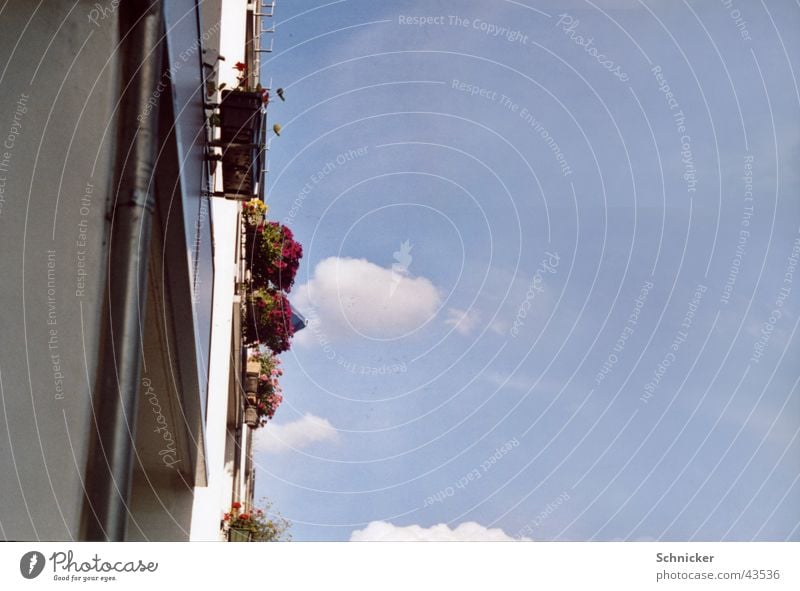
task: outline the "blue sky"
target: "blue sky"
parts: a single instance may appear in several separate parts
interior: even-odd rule
[[[286,103],[273,98],[269,116],[283,125],[282,136],[271,141],[268,203],[271,217],[289,223],[306,250],[292,298],[312,322],[283,357],[285,402],[272,424],[257,435],[257,497],[268,496],[292,523],[296,540],[529,538],[537,540],[800,540],[800,470],[797,324],[800,272],[794,274],[800,235],[797,122],[800,99],[795,73],[800,13],[792,2],[741,3],[632,0],[549,2],[480,1],[312,2],[278,3],[273,54],[266,54],[261,77],[285,88]]]

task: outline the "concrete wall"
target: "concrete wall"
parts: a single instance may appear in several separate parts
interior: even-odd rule
[[[235,394],[236,379],[231,379],[231,365],[230,360],[232,331],[238,331],[239,321],[233,314],[234,285],[237,278],[237,243],[238,203],[217,199],[212,205],[214,220],[214,266],[215,272],[212,331],[206,431],[208,478],[208,486],[195,488],[191,539],[208,541],[220,539],[220,520],[225,511],[229,510],[235,485],[234,451],[241,443],[233,439],[233,433],[228,430],[231,396]],[[246,2],[226,3],[224,14],[214,2],[205,2],[201,30],[213,30],[213,18],[221,18],[217,37],[208,41],[212,55],[221,54],[227,59],[220,63],[218,83],[225,82],[230,89],[236,85],[236,74],[231,66],[238,61],[244,61]],[[221,190],[220,173],[216,190]]]
[[[0,42],[0,241],[0,483],[0,538],[8,540],[68,540],[76,538],[82,501],[82,481],[89,428],[91,391],[95,378],[102,290],[105,284],[105,244],[107,199],[111,177],[110,145],[114,138],[113,108],[115,95],[117,24],[114,9],[101,13],[91,1],[36,3],[12,0],[4,4]]]
[[[112,146],[116,138],[114,111],[117,95],[117,2],[49,2],[38,5],[24,0],[11,0],[3,5],[0,41],[0,273],[0,475],[0,539],[70,540],[78,536],[96,364],[107,266],[106,238],[109,195],[113,182]],[[171,120],[161,127],[169,148],[160,152],[157,166],[158,220],[155,229],[150,298],[144,334],[149,378],[177,443],[175,470],[163,465],[161,434],[142,429],[152,423],[155,408],[144,384],[141,392],[129,537],[135,539],[187,540],[191,522],[194,485],[206,483],[205,428],[214,274],[211,209],[203,190],[208,189],[203,150],[205,139],[203,103],[201,38],[214,39],[220,27],[201,32],[197,4],[192,0],[175,0],[164,5],[167,36],[163,97]],[[232,298],[231,269],[226,277]]]

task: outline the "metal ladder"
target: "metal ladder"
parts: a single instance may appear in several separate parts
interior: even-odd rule
[[[269,27],[269,22],[274,16],[276,0],[255,0],[256,6],[253,14],[255,19],[254,36],[255,74],[259,79],[255,81],[260,83],[260,54],[265,53],[271,53],[273,49],[273,37],[269,37],[269,47],[264,47],[262,40],[265,34],[272,35],[275,31],[274,23]],[[262,122],[262,143],[263,147],[261,157],[263,158],[261,176],[259,181],[258,198],[265,202],[266,182],[266,177],[269,171],[268,166],[268,154],[269,148],[266,141],[267,127],[267,114],[265,109],[264,118]],[[272,80],[268,85],[263,85],[271,93]]]

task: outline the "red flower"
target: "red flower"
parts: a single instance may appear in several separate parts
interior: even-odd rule
[[[239,517],[243,520],[248,520],[250,516],[246,513],[244,513]]]
[[[248,302],[243,317],[245,324],[245,338],[248,345],[259,343],[271,349],[273,353],[280,353],[290,348],[290,341],[294,331],[292,320],[291,306],[283,293],[274,289],[256,289],[252,295],[248,296]]]
[[[232,508],[234,509],[238,509],[241,508],[241,503],[237,502],[235,502],[232,504]]]
[[[246,70],[247,68],[246,64],[242,62],[237,62],[234,67],[239,71],[242,72]]]
[[[303,252],[302,246],[294,239],[293,232],[287,227],[277,222],[266,222],[263,226],[259,226],[247,246],[249,257],[248,262],[254,282],[258,287],[265,287],[271,285],[287,293],[291,291]]]
[[[231,516],[230,513],[225,513],[224,516],[224,521],[229,521]]]

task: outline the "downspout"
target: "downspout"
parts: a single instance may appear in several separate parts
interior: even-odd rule
[[[141,353],[152,220],[155,204],[153,175],[158,143],[158,104],[153,99],[161,75],[163,27],[160,0],[123,0],[120,5],[119,22],[121,45],[121,90],[117,128],[115,198],[112,208],[105,312],[93,406],[94,416],[84,483],[86,494],[82,511],[80,539],[86,541],[123,541],[126,536],[136,430],[135,423],[138,408]]]

